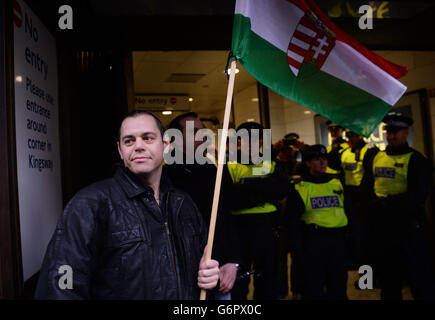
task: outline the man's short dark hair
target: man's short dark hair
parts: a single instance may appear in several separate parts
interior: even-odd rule
[[[120,141],[121,137],[121,127],[124,120],[128,118],[132,118],[137,117],[143,115],[149,115],[149,116],[153,117],[156,122],[158,128],[161,134],[162,140],[164,135],[165,129],[161,121],[152,113],[148,111],[142,110],[134,110],[126,115],[121,121],[119,126],[118,141]]]
[[[291,133],[289,133],[284,136],[285,139],[298,139],[300,138],[298,134],[293,132]]]
[[[236,130],[237,132],[242,129],[246,129],[247,130],[250,137],[251,137],[251,130],[259,130],[259,138],[262,139],[263,139],[263,132],[264,128],[262,124],[255,122],[244,122],[238,126]]]
[[[183,129],[180,123],[182,119],[189,117],[198,118],[198,114],[195,112],[189,112],[180,115],[174,118],[170,123],[168,127],[168,129],[176,129],[181,130]]]

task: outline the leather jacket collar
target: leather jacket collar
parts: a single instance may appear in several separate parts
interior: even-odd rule
[[[144,184],[141,180],[126,167],[119,167],[115,173],[114,177],[120,184],[122,188],[126,193],[129,198],[133,198],[137,196],[142,194],[146,194],[153,195],[154,193],[153,189],[149,186]],[[167,175],[166,171],[163,167],[162,174],[160,184],[160,191],[161,195],[165,194],[166,192],[176,190],[172,183]]]

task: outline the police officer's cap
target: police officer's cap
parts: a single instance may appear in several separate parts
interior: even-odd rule
[[[406,129],[413,124],[413,120],[410,118],[400,113],[396,112],[389,112],[382,120],[385,124],[385,126],[388,130],[388,128],[395,129]]]
[[[237,127],[236,131],[238,131],[241,129],[245,129],[247,130],[249,134],[251,134],[251,130],[255,129],[259,130],[260,138],[262,138],[263,132],[264,127],[259,123],[255,122],[246,122],[244,123],[243,123]]]
[[[299,135],[296,133],[292,133],[294,132],[290,133],[289,133],[284,136],[285,139],[299,139]]]
[[[326,158],[327,156],[327,151],[325,147],[325,146],[318,144],[316,145],[312,145],[307,147],[303,153],[302,155],[303,159],[303,161],[307,161],[311,160],[315,158],[322,158],[320,157]]]
[[[326,123],[328,127],[328,129],[331,128],[336,127],[344,129],[343,127],[335,123],[330,120],[329,119]]]

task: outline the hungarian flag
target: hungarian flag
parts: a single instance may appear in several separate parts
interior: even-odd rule
[[[406,91],[406,87],[396,79],[406,74],[407,68],[392,63],[370,51],[343,32],[322,12],[312,0],[236,0],[232,45],[233,54],[246,70],[260,82],[285,97],[309,108],[338,124],[364,136],[368,137],[389,110]]]

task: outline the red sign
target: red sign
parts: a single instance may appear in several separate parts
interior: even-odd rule
[[[171,105],[172,104],[176,104],[177,100],[176,97],[171,97],[170,100]]]

